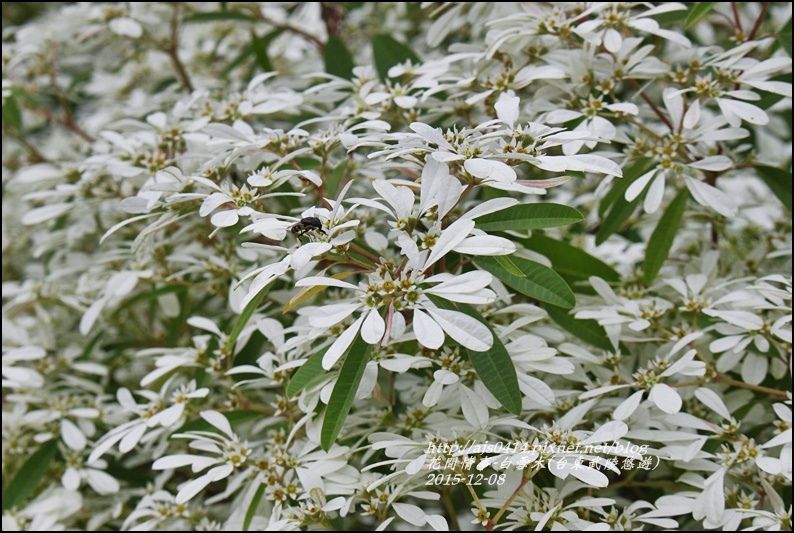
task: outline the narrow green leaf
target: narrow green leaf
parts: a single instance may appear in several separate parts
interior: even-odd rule
[[[644,265],[644,278],[647,283],[652,283],[668,256],[682,219],[689,196],[688,189],[682,189],[670,204],[660,219],[647,244]]]
[[[513,360],[502,342],[486,319],[471,306],[467,304],[457,304],[458,310],[481,322],[487,326],[493,336],[494,342],[490,349],[486,352],[477,352],[464,348],[472,364],[483,384],[506,409],[515,415],[521,415],[521,390],[518,386],[518,378]],[[440,298],[434,298],[433,301],[446,302]],[[454,308],[451,304],[448,308]]]
[[[565,205],[550,203],[534,203],[518,205],[477,218],[475,222],[478,227],[485,231],[495,231],[540,229],[574,224],[583,220],[581,213],[575,209]]]
[[[450,310],[458,310],[483,323],[492,333],[494,340],[494,345],[488,351],[482,352],[473,351],[463,347],[463,349],[468,356],[484,385],[507,410],[516,415],[520,415],[522,411],[522,394],[520,390],[514,364],[504,345],[498,337],[488,321],[469,304],[454,304],[437,296],[428,295],[437,307]]]
[[[341,39],[336,36],[331,36],[326,43],[323,52],[326,73],[338,76],[345,79],[352,79],[355,63],[351,54]]]
[[[684,27],[688,29],[710,13],[717,4],[716,2],[699,2],[701,3],[696,3],[687,16]]]
[[[3,492],[2,503],[2,510],[6,511],[16,507],[21,508],[26,501],[34,492],[46,474],[57,450],[58,439],[53,439],[42,444],[37,451],[32,454],[17,472]]]
[[[642,158],[634,161],[628,168],[623,168],[623,178],[615,179],[612,186],[600,202],[598,210],[599,217],[603,218],[608,210],[618,198],[623,198],[626,190],[633,181],[650,169],[651,161],[649,158]]]
[[[242,527],[242,531],[247,531],[255,515],[258,506],[264,494],[266,485],[264,483],[260,483],[250,503],[246,513]]]
[[[311,157],[296,157],[293,161],[303,170],[314,170],[320,168],[322,164],[321,160],[319,158]],[[279,170],[292,170],[293,168],[291,164],[284,164]]]
[[[790,213],[792,210],[792,172],[775,167],[759,165],[755,167],[760,177],[783,204]]]
[[[2,106],[2,121],[4,125],[10,129],[20,131],[22,128],[22,116],[16,101],[16,97],[10,94],[5,100]]]
[[[350,12],[356,9],[358,9],[364,6],[366,2],[341,2],[347,12]]]
[[[270,42],[272,39],[272,33],[262,38],[258,37],[253,29],[251,31],[251,44],[257,64],[262,72],[270,72],[274,70],[268,54],[268,50]]]
[[[99,341],[103,336],[105,330],[100,330],[83,348],[80,355],[76,360],[83,360],[92,354],[93,350],[96,346]]]
[[[249,44],[242,49],[240,53],[225,66],[221,72],[225,76],[229,74],[230,72],[243,63],[254,53],[254,44]]]
[[[552,320],[564,329],[584,341],[594,346],[603,350],[609,351],[613,350],[612,344],[603,329],[596,320],[588,319],[576,319],[567,311],[554,306],[545,305],[544,308]]]
[[[31,93],[18,87],[11,87],[11,93],[18,101],[18,105],[36,108],[45,108],[48,104],[35,93]]]
[[[790,57],[792,57],[792,20],[790,17],[786,24],[781,29],[778,34],[777,42],[779,42],[781,47],[785,50]]]
[[[625,176],[613,186],[613,190],[616,190],[618,194],[614,200],[609,211],[604,218],[601,225],[596,233],[596,245],[600,245],[607,240],[609,236],[621,230],[640,204],[644,199],[647,192],[647,188],[636,198],[630,202],[625,199],[625,192],[632,183],[645,172],[642,172],[632,176]]]
[[[221,11],[215,12],[197,13],[184,18],[184,22],[189,23],[202,23],[220,21],[231,21],[236,20],[240,21],[255,22],[254,18],[248,15],[235,11]]]
[[[236,342],[239,336],[258,307],[269,291],[272,281],[271,283],[262,288],[256,296],[254,296],[241,313],[234,325],[225,345],[227,353],[232,353]]]
[[[381,80],[386,80],[388,76],[388,70],[393,66],[411,59],[413,64],[417,64],[420,60],[413,51],[406,45],[396,40],[388,34],[379,34],[372,37],[372,41],[373,53],[376,69]]]
[[[143,488],[150,484],[151,480],[144,469],[139,469],[134,466],[130,467],[123,466],[109,454],[104,456],[103,460],[107,461],[107,466],[103,471],[125,484],[132,485]]]
[[[509,256],[496,256],[494,258],[499,265],[513,275],[517,276],[522,277],[524,274],[520,268],[513,262]]]
[[[551,238],[538,233],[533,233],[529,239],[521,239],[520,242],[529,249],[542,254],[550,260],[554,269],[557,273],[566,275],[577,280],[589,279],[590,276],[596,275],[608,281],[616,281],[620,280],[620,274],[607,264],[579,248],[568,243]]]
[[[543,265],[529,260],[513,256],[511,260],[518,269],[522,272],[524,276],[518,276],[504,268],[495,258],[487,256],[475,258],[475,264],[480,268],[489,272],[507,285],[520,292],[535,299],[565,308],[572,308],[576,303],[574,295],[567,283],[554,271]]]
[[[325,185],[326,190],[325,193],[327,197],[335,198],[341,188],[342,178],[344,177],[346,169],[348,165],[349,159],[345,158],[335,167],[330,176],[330,177]]]
[[[683,24],[687,15],[687,10],[676,10],[656,14],[651,17],[654,20],[662,27],[678,26]]]
[[[328,346],[314,354],[301,366],[297,370],[290,380],[288,385],[286,391],[288,397],[293,397],[319,376],[323,376],[326,372],[322,367],[322,360],[328,348]]]
[[[365,342],[359,334],[347,352],[337,380],[326,408],[321,433],[321,447],[327,452],[334,443],[342,428],[349,412],[369,358],[372,346]]]

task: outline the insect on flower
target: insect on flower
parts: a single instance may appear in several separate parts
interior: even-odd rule
[[[324,234],[326,234],[322,228],[322,224],[319,218],[315,217],[304,217],[297,223],[289,227],[289,230],[294,234],[301,236],[310,231],[316,230]]]

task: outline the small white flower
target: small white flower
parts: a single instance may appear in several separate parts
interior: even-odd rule
[[[206,411],[201,413],[201,417],[222,433],[192,432],[175,435],[176,437],[193,439],[191,446],[215,454],[219,457],[208,457],[201,455],[182,454],[166,456],[159,459],[152,465],[152,469],[159,470],[175,468],[190,465],[194,473],[210,468],[205,474],[184,484],[174,500],[178,504],[185,503],[194,497],[211,483],[224,479],[232,474],[235,470],[244,466],[251,451],[246,442],[241,442],[238,436],[233,432],[227,419],[221,414],[215,411]]]

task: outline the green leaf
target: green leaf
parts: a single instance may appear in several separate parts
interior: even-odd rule
[[[788,171],[779,168],[768,166],[759,165],[755,167],[760,177],[783,204],[790,213],[792,210],[792,173]]]
[[[516,276],[521,277],[524,275],[523,271],[513,262],[509,256],[495,256],[496,262],[509,273]]]
[[[251,22],[257,22],[254,18],[248,15],[235,11],[220,11],[218,12],[214,12],[198,13],[188,16],[183,19],[185,23],[202,23],[220,21],[231,21],[235,20]]]
[[[323,50],[323,56],[325,65],[325,69],[327,73],[349,80],[353,78],[353,70],[355,63],[351,54],[341,39],[336,36],[331,36],[328,40]]]
[[[114,459],[109,454],[104,456],[103,460],[107,461],[107,466],[104,471],[124,484],[133,485],[143,488],[151,483],[151,479],[145,470],[139,468],[122,466],[118,461]]]
[[[359,334],[347,352],[337,380],[326,408],[321,433],[321,447],[327,452],[334,443],[342,428],[349,412],[369,358],[372,346],[365,342]]]
[[[518,241],[529,249],[537,252],[548,258],[556,272],[578,280],[589,279],[590,276],[596,275],[608,281],[616,281],[620,280],[620,274],[607,264],[577,247],[565,242],[550,238],[538,233],[533,233],[532,237]]]
[[[253,28],[251,31],[251,46],[256,59],[256,62],[262,72],[273,72],[273,67],[268,55],[269,44],[275,36],[273,32],[261,38],[257,36]]]
[[[16,97],[12,94],[5,99],[2,108],[2,121],[5,126],[10,129],[20,131],[22,128],[22,116],[16,101]]]
[[[45,476],[57,450],[58,439],[53,439],[42,444],[37,451],[32,454],[17,472],[3,492],[2,507],[3,511],[21,507],[37,488]]]
[[[625,193],[630,185],[649,170],[651,166],[648,159],[641,159],[624,172],[624,177],[615,181],[615,183],[607,196],[610,197],[611,203],[610,208],[596,234],[596,244],[600,245],[616,232],[620,231],[642,201],[647,193],[647,189],[631,202],[625,201]]]
[[[487,352],[477,352],[464,348],[472,364],[483,384],[506,409],[515,415],[521,415],[521,390],[518,386],[518,378],[513,360],[502,342],[486,319],[471,306],[467,304],[458,304],[458,310],[483,323],[492,332],[494,343]],[[434,298],[433,301],[442,300],[439,298]]]
[[[575,319],[569,312],[553,306],[545,305],[544,309],[549,315],[552,320],[564,329],[584,341],[596,347],[606,351],[610,351],[614,349],[611,342],[603,329],[596,320],[588,319]]]
[[[348,165],[349,159],[345,158],[334,168],[325,186],[326,190],[325,192],[327,197],[335,198],[341,188],[340,186]]]
[[[644,278],[647,283],[652,283],[668,256],[682,219],[689,196],[688,189],[685,188],[677,194],[660,219],[647,244],[644,265]]]
[[[554,271],[543,265],[529,260],[517,257],[511,257],[510,260],[523,275],[518,277],[515,272],[507,269],[498,262],[495,258],[487,256],[475,258],[475,264],[480,268],[489,272],[507,285],[521,293],[541,301],[565,308],[572,308],[576,303],[574,295],[567,283]]]
[[[790,17],[786,24],[781,29],[778,34],[777,41],[780,45],[787,53],[791,58],[792,54],[792,20]]]
[[[250,44],[242,49],[240,53],[225,66],[221,72],[225,76],[248,59],[248,57],[254,53],[254,45]]]
[[[325,371],[322,367],[322,360],[328,348],[328,346],[314,354],[301,366],[297,370],[290,380],[288,385],[286,391],[288,397],[293,397],[318,377],[325,375]]]
[[[269,291],[272,281],[271,283],[262,288],[257,295],[253,297],[243,310],[234,325],[225,345],[227,353],[233,353],[233,350],[239,336],[258,307]]]
[[[685,22],[685,28],[688,29],[704,17],[710,13],[717,4],[716,2],[698,2],[690,11]]]
[[[532,203],[513,206],[494,213],[487,214],[475,220],[477,226],[484,231],[495,231],[518,230],[537,229],[561,226],[577,223],[583,220],[581,213],[575,209],[565,205],[550,203]]]
[[[476,352],[463,347],[463,349],[468,356],[484,385],[507,410],[516,415],[520,415],[522,411],[522,397],[514,364],[504,345],[498,337],[488,321],[469,304],[454,304],[437,296],[428,295],[437,307],[444,309],[460,311],[481,322],[491,331],[494,341],[493,347],[484,352]]]
[[[246,513],[242,527],[242,531],[247,531],[255,515],[258,506],[265,492],[266,485],[264,483],[260,483],[250,503]]]
[[[615,179],[612,186],[599,203],[598,214],[602,219],[608,210],[614,203],[619,198],[623,197],[627,188],[635,179],[643,174],[649,169],[652,162],[649,158],[642,158],[635,161],[627,168],[623,170],[624,177]]]
[[[387,34],[379,34],[372,37],[373,54],[376,68],[380,78],[385,81],[388,76],[388,70],[393,66],[411,59],[413,64],[417,64],[420,60],[410,48]]]
[[[687,10],[676,10],[656,14],[651,17],[653,19],[662,27],[674,26],[683,24],[687,15]]]

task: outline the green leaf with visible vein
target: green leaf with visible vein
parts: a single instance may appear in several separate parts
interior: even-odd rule
[[[607,264],[581,249],[566,242],[557,240],[538,233],[533,233],[531,238],[519,240],[526,248],[541,254],[549,259],[555,272],[577,280],[585,280],[594,275],[598,276],[608,281],[619,281],[620,274]]]
[[[294,396],[317,378],[324,375],[326,372],[322,366],[322,360],[328,348],[328,346],[314,354],[301,366],[297,370],[290,380],[286,390],[288,398]]]
[[[685,22],[685,28],[689,28],[695,24],[710,13],[717,4],[716,2],[698,2],[690,11]]]
[[[684,188],[669,205],[659,221],[647,244],[644,264],[643,268],[645,281],[649,284],[653,282],[662,266],[668,257],[683,216],[689,195],[688,189]]]
[[[53,439],[42,444],[37,451],[33,453],[17,472],[3,492],[2,507],[3,511],[15,508],[21,508],[29,497],[33,494],[46,474],[55,455],[57,450],[58,439]]]
[[[651,162],[647,159],[641,159],[634,163],[629,169],[624,172],[624,178],[616,180],[603,202],[610,201],[609,210],[605,216],[596,234],[596,244],[599,245],[607,240],[609,236],[622,229],[626,222],[632,215],[647,193],[647,189],[631,202],[627,201],[624,195],[631,183],[650,170]]]
[[[606,351],[613,350],[612,344],[605,332],[602,326],[600,326],[596,320],[588,319],[577,319],[567,311],[554,306],[545,305],[544,309],[549,315],[551,319],[564,329],[581,339],[596,347]]]
[[[248,527],[249,528],[254,516],[255,516],[256,510],[264,494],[266,485],[264,483],[260,483],[247,509],[242,528],[243,531],[248,531]]]
[[[234,325],[225,345],[227,353],[232,353],[236,342],[246,325],[269,291],[272,281],[271,283],[262,288],[257,295],[253,297],[243,310]]]
[[[584,219],[581,213],[575,209],[565,205],[550,203],[532,203],[513,206],[494,213],[487,214],[476,219],[476,226],[485,231],[496,231],[540,229],[574,224]]]
[[[434,296],[429,296],[439,309],[457,310],[483,323],[492,333],[494,342],[491,348],[484,352],[478,352],[462,347],[473,365],[475,370],[485,386],[506,409],[516,415],[520,415],[522,411],[522,397],[514,364],[504,345],[495,332],[488,321],[470,305],[461,303],[455,304]]]
[[[539,263],[518,257],[505,258],[497,256],[499,259],[487,256],[480,256],[473,261],[480,268],[489,272],[507,285],[521,293],[541,301],[565,308],[573,308],[576,302],[575,296],[565,281],[553,270]],[[503,264],[505,260],[510,262],[514,268],[507,269]],[[520,277],[517,272],[521,273]]]
[[[334,443],[342,428],[349,412],[369,359],[372,346],[364,341],[359,333],[356,339],[348,350],[326,408],[320,437],[322,449],[327,452]]]

